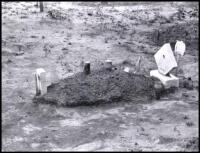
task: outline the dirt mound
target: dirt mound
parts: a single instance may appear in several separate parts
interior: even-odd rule
[[[174,20],[172,21],[177,20],[183,20],[190,19],[194,18],[194,19],[198,18],[199,15],[198,14],[199,10],[198,9],[196,5],[192,10],[192,8],[188,10],[188,7],[187,10],[181,7],[182,8],[179,8],[177,12],[172,16],[171,16],[170,20]]]
[[[183,147],[185,151],[199,151],[199,138],[195,137],[192,138],[187,140],[184,140],[184,142]]]
[[[176,42],[176,40],[181,40],[185,42],[186,44],[187,49],[191,50],[190,54],[198,55],[196,54],[199,52],[195,52],[192,50],[198,50],[198,24],[197,22],[193,24],[187,23],[182,24],[178,24],[171,26],[166,27],[162,27],[158,30],[155,30],[152,35],[153,39],[153,42],[159,46],[161,46],[166,43],[172,42]]]
[[[69,19],[68,16],[64,10],[60,9],[60,10],[53,9],[48,11],[48,15],[46,16],[48,16],[52,19],[59,20],[64,20]]]
[[[86,76],[82,73],[79,73],[72,77],[64,79],[57,83],[51,84],[53,85],[48,86],[46,94],[40,97],[35,97],[34,100],[35,102],[48,103],[60,105],[65,106],[86,105],[112,102],[129,100],[134,101],[142,100],[152,98],[155,96],[154,87],[154,82],[152,78],[137,74],[127,73],[123,71],[120,68],[116,67],[110,71],[103,68],[99,70],[95,70],[90,74]]]

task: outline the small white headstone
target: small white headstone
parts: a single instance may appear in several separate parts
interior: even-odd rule
[[[35,76],[36,82],[36,95],[40,95],[46,93],[46,79],[45,72],[46,72],[43,68],[39,68],[37,69],[36,70]]]
[[[108,69],[111,69],[112,67],[112,61],[109,59],[105,61],[106,65],[107,70]]]
[[[180,54],[182,57],[184,55],[186,48],[186,46],[184,42],[182,41],[178,41],[178,39],[175,45],[175,52],[176,54]]]
[[[175,58],[173,52],[169,43],[165,44],[160,48],[160,49],[154,56],[156,63],[157,64],[159,73],[163,74],[164,75],[165,75],[171,71],[174,67],[177,67],[177,63]]]

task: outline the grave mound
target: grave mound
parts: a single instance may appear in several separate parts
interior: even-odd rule
[[[34,97],[34,102],[55,104],[61,106],[67,106],[88,105],[101,104],[103,103],[118,102],[122,101],[123,102],[129,101],[134,102],[149,100],[155,98],[155,92],[154,85],[155,81],[153,78],[149,77],[139,74],[127,73],[123,71],[122,67],[116,66],[109,70],[105,68],[101,68],[97,70],[92,70],[90,74],[86,75],[80,72],[70,77],[63,79],[56,83],[54,83],[47,87],[47,93],[43,95],[38,97]]]
[[[187,47],[186,49],[188,50],[192,50],[189,53],[189,54],[196,55],[199,53],[193,51],[196,50],[198,51],[198,24],[195,20],[194,22],[195,23],[191,25],[190,23],[181,23],[174,25],[170,26],[172,25],[166,27],[166,26],[161,27],[159,30],[155,30],[152,34],[153,40],[153,42],[159,46],[162,46],[163,44],[171,42],[172,43],[176,43],[176,40],[180,40],[184,42],[186,42],[185,43]],[[172,49],[174,50],[173,46]]]

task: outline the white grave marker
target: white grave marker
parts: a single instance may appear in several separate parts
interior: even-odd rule
[[[104,61],[106,62],[106,69],[112,69],[112,62],[113,61],[109,60]]]
[[[171,71],[174,67],[177,67],[177,63],[175,58],[173,52],[169,43],[165,44],[160,48],[160,49],[154,56],[156,63],[157,64],[159,73],[163,74],[164,75],[165,75]]]
[[[45,84],[46,80],[45,75],[43,75],[41,74],[46,72],[43,68],[39,68],[37,69],[36,70],[35,76],[36,82],[36,95],[38,96],[45,93],[46,92],[46,88]]]
[[[179,62],[180,56],[183,56],[185,52],[186,48],[186,46],[184,42],[182,41],[178,41],[178,39],[175,45],[175,52],[174,50],[175,54],[177,63],[179,66]],[[178,73],[178,66],[176,70],[176,76]]]
[[[182,41],[178,41],[178,39],[175,45],[175,53],[180,55],[183,56],[185,52],[186,48],[186,46],[184,42]]]

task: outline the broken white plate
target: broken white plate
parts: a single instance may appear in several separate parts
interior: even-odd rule
[[[150,76],[154,77],[160,80],[164,86],[165,89],[167,89],[171,87],[179,87],[179,78],[178,78],[175,76],[171,74],[168,75],[170,76],[166,76],[159,73],[158,70],[153,70],[151,71],[150,72]]]
[[[177,67],[177,63],[175,58],[173,52],[169,43],[167,43],[163,45],[160,49],[154,56],[156,63],[157,64],[159,73],[163,74],[164,75],[165,75],[171,71],[174,67]]]
[[[175,45],[175,53],[179,54],[183,56],[185,52],[186,48],[186,46],[184,42],[182,41],[178,41],[178,39]]]
[[[43,68],[38,68],[37,67],[36,72],[39,76],[41,73],[46,72]]]
[[[130,69],[129,67],[125,67],[124,70],[125,72],[129,73]]]

